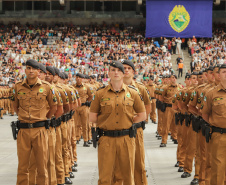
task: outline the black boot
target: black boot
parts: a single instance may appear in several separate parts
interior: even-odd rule
[[[69,177],[65,177],[65,184],[73,184],[73,183]]]
[[[174,144],[178,144],[178,141],[176,140],[174,140]]]
[[[90,144],[89,146],[88,142],[85,141],[83,145],[83,147],[90,147]]]
[[[92,144],[92,141],[90,140],[89,139],[88,144]]]
[[[177,164],[176,162],[175,167],[179,167],[179,161],[177,161]]]
[[[166,144],[162,143],[161,142],[160,147],[166,147]]]
[[[73,172],[77,172],[78,171],[75,166],[73,166],[71,167]]]
[[[74,161],[74,166],[77,167],[78,166],[77,161]]]
[[[74,178],[74,174],[71,172],[69,172],[70,176],[70,178]]]
[[[178,172],[183,172],[184,171],[183,167],[179,167]]]
[[[195,178],[191,181],[190,185],[199,185],[199,180],[196,178]]]
[[[187,178],[191,176],[191,174],[187,172],[184,172],[181,176],[181,178]]]
[[[79,144],[79,140],[78,141],[77,139],[76,144]]]

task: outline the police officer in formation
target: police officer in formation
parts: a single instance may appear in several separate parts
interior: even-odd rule
[[[99,185],[121,185],[125,184],[134,185],[143,185],[147,184],[143,135],[145,124],[149,115],[153,123],[158,123],[156,135],[161,142],[160,147],[167,147],[168,134],[177,146],[176,161],[175,167],[179,167],[177,172],[183,172],[180,178],[187,178],[191,176],[193,161],[195,157],[195,175],[190,185],[226,185],[226,171],[225,144],[226,140],[225,111],[226,65],[215,65],[201,71],[195,71],[185,76],[185,88],[177,83],[177,76],[173,74],[166,76],[160,76],[162,84],[154,84],[154,76],[150,75],[146,86],[134,80],[135,67],[131,61],[125,59],[122,63],[114,60],[110,65],[109,73],[110,81],[108,85],[100,87],[99,83],[95,81],[95,77],[77,73],[76,78],[76,84],[72,85],[68,83],[68,75],[59,71],[56,67],[45,66],[34,60],[27,60],[26,65],[26,78],[18,82],[10,88],[1,86],[0,91],[0,97],[1,119],[7,111],[12,115],[16,112],[18,116],[18,121],[12,124],[14,136],[17,141],[18,164],[17,185],[55,185],[72,184],[71,178],[75,178],[73,172],[77,172],[77,153],[76,146],[83,137],[84,141],[83,146],[88,148],[93,141],[94,147],[98,146]],[[156,117],[156,107],[158,115],[158,121]]]

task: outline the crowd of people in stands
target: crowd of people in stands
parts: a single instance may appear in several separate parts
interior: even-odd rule
[[[15,79],[19,80],[25,78],[24,69],[24,63],[29,59],[34,59],[46,65],[56,66],[62,71],[68,73],[70,79],[78,73],[90,74],[94,74],[99,82],[106,83],[108,79],[109,64],[114,60],[122,60],[127,59],[134,62],[136,71],[135,76],[142,76],[141,81],[146,81],[151,73],[157,77],[173,73],[171,55],[178,54],[187,47],[191,58],[191,72],[197,67],[202,68],[219,63],[221,64],[226,62],[226,38],[224,25],[216,25],[213,34],[213,38],[202,39],[198,39],[194,37],[190,39],[170,38],[145,38],[145,24],[141,23],[138,27],[133,27],[126,24],[108,24],[104,22],[99,25],[95,23],[85,26],[80,26],[72,24],[59,24],[47,25],[43,23],[29,24],[23,25],[17,22],[6,24],[0,23],[0,84],[9,84],[15,81]]]

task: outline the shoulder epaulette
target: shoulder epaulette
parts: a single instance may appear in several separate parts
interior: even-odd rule
[[[97,89],[97,91],[98,91],[106,87],[105,85],[102,86]]]
[[[136,82],[138,81],[134,82],[140,85],[144,85],[145,86],[142,82]]]
[[[18,80],[15,84],[15,85],[23,82],[22,81],[21,79],[19,82]]]
[[[52,86],[50,83],[44,80],[41,81],[41,82],[48,85]]]
[[[137,91],[137,90],[134,86],[130,85],[128,85],[128,87],[133,89]]]

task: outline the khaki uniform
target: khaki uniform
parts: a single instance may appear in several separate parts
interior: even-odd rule
[[[89,107],[82,105],[82,106],[77,108],[75,112],[75,113],[77,120],[77,139],[78,141],[81,137],[80,127],[82,127],[82,130],[84,142],[87,142],[88,140],[88,126],[89,120],[88,122]],[[77,90],[79,94],[80,98],[82,104],[86,102],[88,98],[88,97],[92,97],[92,93],[90,89],[87,85],[83,84],[79,85],[81,86],[76,85],[75,87]]]
[[[173,139],[177,140],[177,129],[175,123],[175,111],[171,108],[173,107],[166,107],[166,110],[163,119],[163,124],[162,139],[162,143],[165,144],[167,143],[167,140],[170,127],[172,124],[171,131],[171,135]],[[171,104],[172,106],[172,100],[174,96],[177,92],[179,90],[179,86],[177,85],[174,86],[170,85],[166,85],[163,90],[161,95],[164,99],[164,103]]]
[[[9,100],[10,104],[9,109],[9,114],[14,115],[14,114],[15,110],[14,112],[13,102],[10,98]],[[14,91],[15,91],[13,87],[11,89],[10,87],[9,93],[9,97],[12,97]]]
[[[66,162],[68,158],[67,147],[67,127],[66,122],[64,122],[62,121],[60,126],[56,128],[56,166],[55,164],[56,170],[57,184],[64,184],[65,180],[65,170],[67,166],[67,164]],[[61,96],[63,103],[64,106],[69,104],[69,100],[68,95],[64,88],[59,84],[55,84],[55,86],[57,90],[61,95]]]
[[[196,150],[195,169],[195,174],[194,178],[200,179],[199,180],[199,184],[205,185],[205,172],[206,162],[205,145],[205,137],[203,136],[201,131],[197,134],[196,141]],[[202,84],[195,88],[192,94],[189,104],[190,105],[199,109],[201,108],[201,98],[200,96],[203,90],[207,85],[208,84]],[[201,114],[198,115],[201,116]]]
[[[17,140],[18,166],[17,185],[24,184],[28,184],[28,171],[30,155],[32,150],[33,150],[35,157],[38,172],[37,179],[37,184],[48,185],[48,174],[47,170],[48,154],[48,135],[45,127],[40,127],[38,128],[20,129]],[[56,97],[54,92],[48,84],[38,79],[36,83],[31,89],[25,80],[18,82],[15,86],[15,93],[12,97],[12,99],[19,108],[18,117],[21,123],[34,123],[47,120],[46,115],[48,111],[47,102],[51,106],[57,105]]]
[[[226,134],[224,133],[222,134],[218,132],[213,132],[211,138],[210,143],[207,145],[210,145],[211,150],[207,152],[210,152],[211,175],[210,184],[213,185],[225,185],[226,183],[226,160],[225,156],[226,148]],[[226,120],[225,103],[226,96],[224,87],[220,84],[217,87],[211,90],[205,95],[203,108],[202,111],[203,114],[208,114],[209,116],[209,124],[212,126],[220,128],[226,129],[225,118]]]
[[[98,113],[98,119],[97,126],[101,129],[106,131],[111,130],[118,130],[129,129],[133,123],[134,111],[138,113],[145,112],[144,104],[137,92],[137,91],[123,84],[122,89],[118,92],[114,91],[111,85],[106,86],[106,87],[101,89],[97,92],[93,101],[92,102],[90,111],[94,113]],[[107,185],[111,184],[112,180],[113,174],[115,174],[113,166],[115,166],[117,160],[121,171],[124,184],[134,185],[134,173],[135,151],[135,138],[130,138],[127,134],[126,136],[114,137],[102,136],[98,143],[98,158],[99,176],[98,185]]]
[[[151,108],[150,119],[154,122],[156,123],[156,100],[154,95],[155,89],[155,85],[154,84],[152,85],[148,85],[146,86],[150,94],[150,96],[152,99]]]
[[[137,131],[137,133],[135,141],[136,145],[135,160],[135,169],[134,173],[135,185],[146,185],[148,184],[146,176],[145,161],[145,157],[144,142],[143,137],[144,137],[142,128],[138,128]],[[151,99],[148,93],[149,93],[146,89],[146,87],[141,83],[137,83],[139,82],[132,81],[132,82],[131,86],[135,87],[142,97],[144,102],[144,105],[150,105],[151,103],[150,99]],[[116,185],[123,184],[120,168],[118,168],[117,170],[116,168],[114,184]],[[117,163],[118,165],[116,166],[119,166],[119,164]]]

